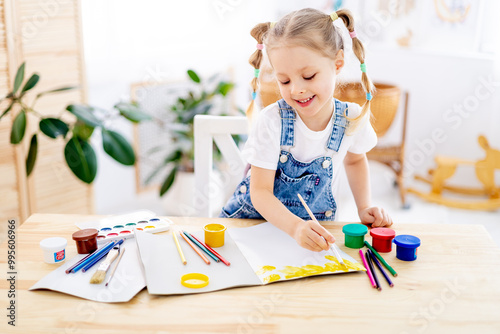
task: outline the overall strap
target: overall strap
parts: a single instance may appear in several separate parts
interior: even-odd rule
[[[294,109],[286,103],[284,99],[278,101],[279,110],[281,121],[281,137],[280,146],[294,146],[294,134],[293,136],[294,128],[294,123],[296,119],[296,115]]]
[[[340,146],[347,127],[349,123],[346,117],[348,114],[348,105],[346,102],[342,102],[334,98],[335,106],[335,113],[332,132],[329,140],[327,144],[327,148],[332,150],[338,152]]]

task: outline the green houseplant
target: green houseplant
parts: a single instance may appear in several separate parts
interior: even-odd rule
[[[25,69],[25,62],[18,68],[15,78],[12,91],[2,98],[0,102],[8,100],[8,107],[0,113],[0,120],[10,112],[17,112],[13,122],[10,135],[10,143],[16,145],[21,143],[25,137],[29,113],[39,119],[38,129],[31,136],[28,154],[26,158],[26,172],[29,177],[34,168],[38,150],[38,135],[42,134],[52,139],[63,137],[66,142],[64,149],[65,160],[72,173],[82,181],[89,184],[93,182],[97,172],[97,158],[94,150],[90,142],[90,138],[96,129],[101,130],[103,148],[106,153],[118,162],[124,165],[134,165],[136,158],[131,145],[122,135],[109,128],[107,124],[119,117],[123,117],[132,122],[138,122],[150,119],[149,115],[142,113],[135,103],[121,102],[115,105],[112,111],[86,105],[76,104],[69,104],[58,116],[47,117],[36,111],[36,102],[42,97],[49,94],[54,94],[74,89],[74,86],[62,87],[38,93],[29,104],[26,100],[30,99],[28,92],[36,86],[40,79],[38,74],[33,74],[24,83]],[[67,117],[69,114],[77,117]]]
[[[147,179],[145,183],[149,183],[159,173],[166,170],[168,171],[161,183],[160,196],[163,196],[172,186],[179,172],[193,172],[194,168],[194,117],[197,115],[215,114],[214,107],[219,106],[224,102],[227,97],[229,92],[234,88],[234,83],[219,79],[219,75],[214,75],[205,81],[194,71],[190,69],[186,73],[194,86],[181,96],[177,97],[174,104],[168,107],[171,118],[162,122],[165,126],[165,130],[171,134],[172,138],[172,143],[167,146],[158,146],[152,149],[155,151],[166,151],[164,158]],[[218,110],[216,115],[227,115],[225,111]],[[234,138],[238,142],[240,138]]]

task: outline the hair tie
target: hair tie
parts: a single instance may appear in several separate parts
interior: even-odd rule
[[[369,102],[372,98],[372,95],[369,91],[366,95],[366,98]]]
[[[258,50],[263,50],[264,46],[263,44],[257,44],[256,47]]]
[[[258,78],[260,71],[260,69],[254,69],[254,75],[257,79]]]
[[[360,65],[361,71],[364,73],[366,73],[366,65],[367,64],[363,63],[361,64]]]
[[[257,92],[252,92],[252,100],[255,100],[257,96]]]
[[[352,33],[350,30],[349,34],[352,39],[357,37],[357,35],[355,31],[353,29]]]
[[[275,22],[270,22],[270,29],[273,29],[275,26],[277,22],[273,21]]]
[[[338,16],[336,12],[331,13],[330,15],[332,22],[336,20],[337,18],[338,20]]]

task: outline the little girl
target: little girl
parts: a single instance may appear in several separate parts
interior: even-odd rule
[[[297,194],[304,198],[317,220],[334,220],[337,207],[332,190],[338,188],[340,171],[343,162],[361,221],[374,227],[390,226],[393,222],[383,208],[371,206],[368,164],[365,153],[376,145],[377,137],[369,121],[370,113],[370,102],[374,88],[366,73],[365,56],[363,45],[356,36],[352,14],[347,10],[340,10],[329,15],[313,9],[304,9],[288,14],[276,23],[260,23],[252,29],[251,34],[258,42],[257,49],[251,57],[249,63],[255,67],[255,77],[252,82],[254,100],[256,96],[257,82],[264,46],[278,83],[282,99],[261,110],[242,153],[251,166],[251,175],[243,180],[221,212],[220,217],[265,219],[290,235],[304,248],[315,251],[327,250],[336,239],[324,227],[310,219]],[[344,44],[339,29],[332,23],[339,18],[343,21],[352,39],[354,53],[361,63],[362,85],[366,93],[366,101],[362,108],[357,104],[338,101],[333,96],[337,76],[344,65]],[[249,109],[253,108],[253,100]]]

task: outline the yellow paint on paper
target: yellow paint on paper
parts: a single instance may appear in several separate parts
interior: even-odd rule
[[[276,267],[272,266],[264,266],[260,268],[256,273],[258,276],[259,274],[259,276],[264,274],[265,273],[276,269]]]
[[[274,282],[280,280],[281,276],[277,274],[272,274],[268,276],[264,278],[263,277],[263,282],[265,283],[269,283]]]

